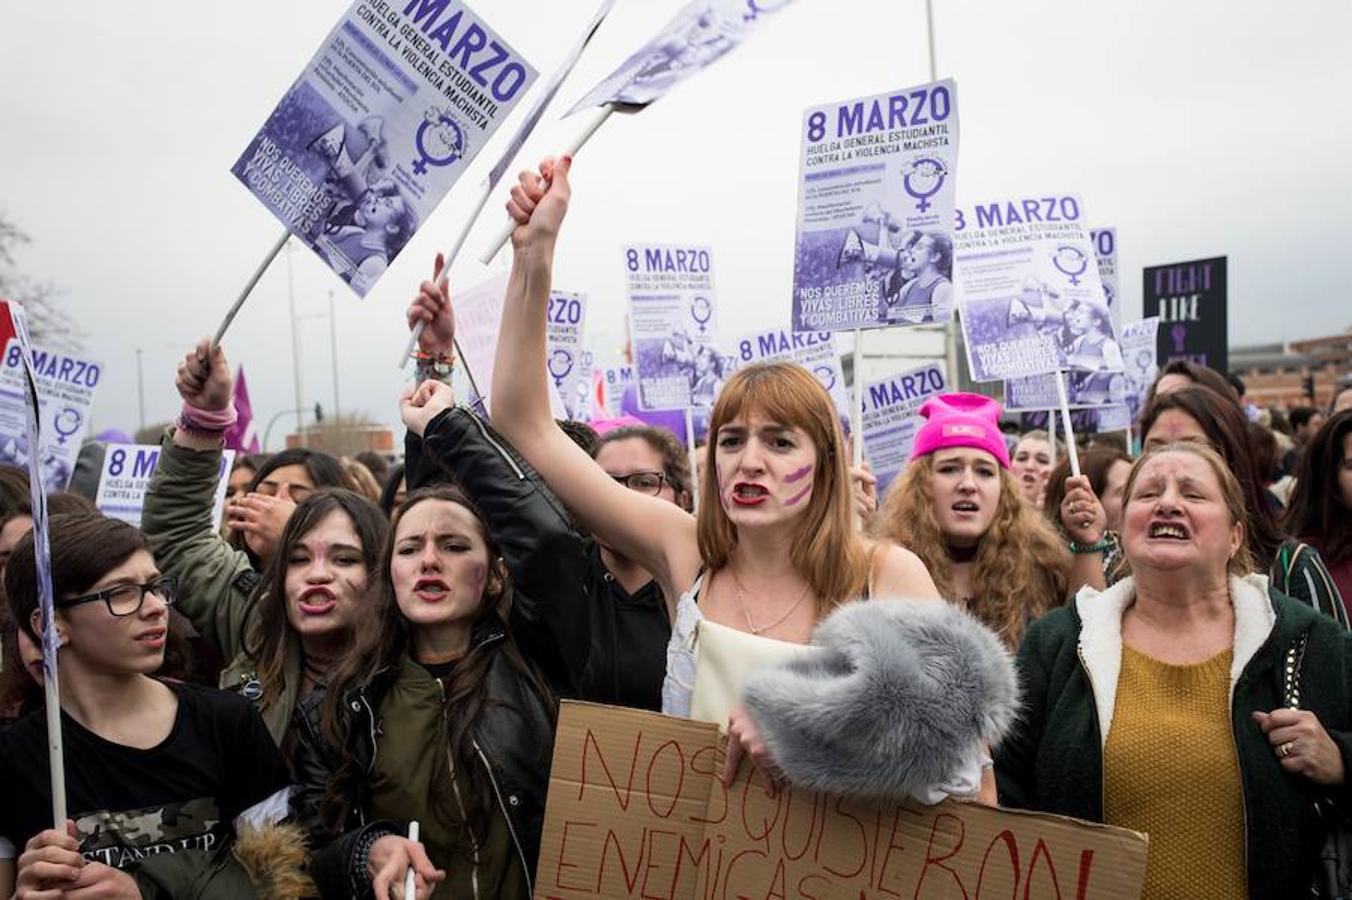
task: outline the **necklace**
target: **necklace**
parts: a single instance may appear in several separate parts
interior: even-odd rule
[[[947,544],[946,549],[951,562],[960,564],[970,562],[974,560],[978,554],[980,548],[978,544],[971,547],[958,547],[951,544]]]
[[[751,619],[746,601],[746,590],[735,573],[729,569],[729,573],[734,581],[736,593],[748,628],[752,634],[758,636],[783,624],[801,605],[806,597],[811,584],[806,584],[794,604],[779,618],[772,623],[761,627],[756,626]]]

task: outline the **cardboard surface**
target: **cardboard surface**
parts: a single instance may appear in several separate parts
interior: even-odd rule
[[[751,898],[877,900],[881,898],[1065,898],[1069,900],[1122,900],[1139,897],[1145,871],[1147,839],[1141,834],[1061,817],[947,802],[934,807],[844,799],[786,789],[773,796],[745,764],[730,789],[719,783],[723,757],[717,726],[645,712],[567,701],[561,710],[535,894],[542,900],[569,900],[586,897],[676,900]]]

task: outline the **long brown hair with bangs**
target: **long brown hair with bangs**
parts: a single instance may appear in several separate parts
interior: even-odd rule
[[[805,577],[817,599],[817,615],[819,619],[840,603],[861,595],[868,580],[869,555],[866,542],[854,528],[851,485],[842,430],[832,399],[813,375],[797,364],[772,362],[748,366],[736,372],[725,384],[711,414],[705,464],[701,466],[700,503],[697,515],[698,546],[704,563],[713,571],[727,566],[738,543],[737,530],[721,506],[717,482],[716,457],[719,430],[736,418],[756,413],[776,423],[801,429],[814,444],[819,457],[813,474],[813,492],[790,546],[790,557],[797,571]]]
[[[491,562],[481,604],[473,620],[471,646],[444,682],[445,741],[459,773],[475,773],[478,764],[473,731],[486,707],[495,702],[486,695],[485,684],[494,659],[499,653],[554,716],[557,701],[544,679],[524,657],[512,637],[509,623],[513,597],[511,580],[495,542],[473,500],[458,487],[442,484],[416,489],[395,509],[380,560],[378,576],[373,587],[374,622],[359,632],[351,652],[330,679],[322,710],[321,733],[330,748],[339,748],[339,763],[329,782],[321,811],[323,821],[336,836],[345,825],[363,772],[351,751],[353,719],[343,710],[359,688],[371,685],[379,675],[395,670],[413,650],[414,636],[397,603],[391,567],[401,518],[420,502],[439,501],[457,504],[473,514]],[[458,786],[465,803],[467,819],[454,804],[457,790],[448,768],[440,765],[434,770],[432,802],[449,822],[459,821],[472,840],[465,842],[466,849],[483,843],[491,817],[492,805],[485,780],[468,776]],[[484,637],[501,631],[501,639],[488,640]]]
[[[956,597],[948,542],[935,515],[932,485],[933,453],[913,460],[891,489],[873,524],[873,532],[916,553],[927,567],[941,595],[967,609],[996,632],[1012,648],[1018,647],[1029,623],[1064,601],[1068,590],[1071,553],[1040,513],[1023,502],[1018,487],[1008,470],[999,468],[1000,490],[996,514],[982,538],[972,566],[972,598]]]

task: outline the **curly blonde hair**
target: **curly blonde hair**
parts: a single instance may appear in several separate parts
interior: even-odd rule
[[[981,539],[972,570],[972,597],[956,597],[948,542],[935,514],[932,454],[913,460],[897,483],[893,485],[871,528],[875,536],[893,541],[917,554],[927,567],[941,595],[950,598],[996,631],[1010,648],[1018,647],[1029,623],[1064,601],[1069,587],[1070,551],[1040,514],[1022,501],[1016,483],[1007,470],[1000,468],[1000,490],[995,517]]]

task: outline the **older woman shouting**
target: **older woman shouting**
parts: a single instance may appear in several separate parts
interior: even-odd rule
[[[1123,549],[1132,574],[1106,591],[1082,590],[1073,604],[1053,611],[1031,627],[1018,656],[1027,695],[1023,719],[997,753],[997,777],[1002,803],[1130,827],[1151,836],[1144,898],[1262,898],[1303,895],[1322,834],[1314,803],[1320,799],[1349,800],[1346,775],[1352,751],[1352,640],[1334,621],[1283,595],[1269,595],[1246,550],[1244,498],[1233,475],[1215,452],[1199,444],[1170,444],[1147,453],[1134,467],[1125,490]],[[1283,708],[1295,688],[1300,709]]]

